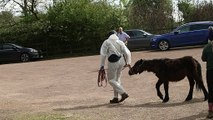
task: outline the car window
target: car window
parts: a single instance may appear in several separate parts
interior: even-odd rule
[[[4,46],[3,44],[3,49],[13,49],[13,46],[5,44]]]
[[[143,36],[145,34],[141,31],[134,31],[135,35],[138,36]]]
[[[199,24],[195,25],[191,25],[190,27],[190,31],[199,30],[204,29],[208,29],[208,27],[212,25],[209,24]]]
[[[183,32],[187,32],[191,29],[190,28],[189,26],[184,26],[176,30],[179,31],[180,33]]]
[[[131,37],[135,36],[133,35],[135,34],[131,31],[124,31]]]

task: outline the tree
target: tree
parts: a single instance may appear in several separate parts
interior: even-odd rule
[[[7,11],[3,11],[1,12],[0,13],[0,28],[6,27],[7,26],[12,25],[12,24],[14,21],[13,14],[11,12]]]
[[[182,16],[184,20],[184,22],[188,22],[192,21],[192,17],[191,19],[192,15],[193,13],[194,15],[196,8],[197,7],[193,4],[189,2],[191,2],[191,0],[181,0],[183,1],[179,1],[177,5],[178,5],[179,12],[180,10],[182,12]]]
[[[28,12],[26,17],[28,21],[26,19],[22,19],[13,26],[0,29],[0,41],[9,42],[20,43],[25,46],[41,49],[47,53],[48,55],[70,53],[93,53],[99,51],[101,44],[106,38],[106,34],[110,31],[125,23],[123,18],[125,18],[122,13],[122,9],[119,7],[110,3],[106,0],[55,0],[55,3],[50,7],[49,7],[47,12],[43,14],[37,14],[39,19],[29,21],[28,19],[35,18],[33,14]],[[37,47],[32,45],[39,45],[40,48]],[[22,16],[19,18],[23,18]]]
[[[98,1],[94,2],[91,0],[68,0],[70,1],[66,1],[60,2],[48,11],[48,16],[47,18],[49,22],[50,20],[49,27],[49,32],[50,36],[55,37],[52,39],[56,39],[60,38],[61,43],[63,41],[73,49],[79,49],[82,53],[82,50],[89,51],[93,51],[97,50],[100,46],[100,44],[105,38],[106,33],[111,30],[116,28],[119,24],[120,23],[119,14],[117,8],[115,8],[111,6],[105,1]]]
[[[213,9],[213,1],[209,1],[211,2],[202,2],[196,10],[193,15],[194,20],[199,21],[204,20],[202,21],[207,20],[205,21],[213,20],[213,11],[212,13]]]
[[[11,7],[12,6],[19,6],[20,9],[21,7],[21,12],[24,17],[33,16],[38,20],[39,19],[38,14],[39,13],[38,10],[39,6],[38,8],[39,5],[47,3],[49,1],[41,0],[1,0],[0,3],[0,4],[3,8],[7,6]],[[12,7],[11,9],[13,9]]]
[[[181,0],[183,1],[179,1],[178,6],[179,10],[182,12],[182,16],[184,20],[184,22],[200,21],[204,21],[205,19],[205,21],[212,20],[213,18],[213,11],[212,13],[213,7],[213,3],[212,1],[208,2],[204,1],[205,2],[197,3],[196,5],[192,3],[191,2],[190,4],[191,0]]]
[[[146,30],[152,31],[156,33],[160,31],[156,31],[159,30],[160,30],[173,27],[173,21],[172,10],[172,5],[171,0],[133,0],[131,6],[129,16],[129,21],[131,25],[131,27],[136,28],[142,28]]]

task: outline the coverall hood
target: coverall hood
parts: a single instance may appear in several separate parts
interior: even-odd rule
[[[110,35],[108,39],[111,40],[115,40],[113,41],[119,40],[119,39],[116,34],[111,34],[113,35]]]

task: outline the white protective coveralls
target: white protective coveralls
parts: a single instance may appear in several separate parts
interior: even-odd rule
[[[120,80],[121,76],[121,72],[125,65],[128,64],[130,65],[131,61],[131,54],[129,50],[123,42],[119,40],[119,39],[116,34],[112,34],[108,39],[104,41],[101,47],[100,53],[101,57],[101,64],[100,62],[101,67],[105,65],[105,61],[107,57],[108,60],[108,58],[111,54],[115,54],[121,57],[119,61],[113,63],[109,62],[108,63],[108,68],[107,73],[109,84],[113,87],[114,93],[114,98],[118,98],[118,94],[122,95],[120,94],[126,93],[124,89],[121,85]],[[125,60],[124,58],[125,56]]]

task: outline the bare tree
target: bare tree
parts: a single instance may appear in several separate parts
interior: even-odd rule
[[[51,2],[53,3],[53,2],[57,0],[0,0],[0,5],[2,8],[6,8],[8,6],[12,6],[10,5],[17,6],[20,8],[21,8],[21,12],[24,16],[28,16],[31,15],[35,17],[37,19],[39,19],[38,14],[39,12],[38,11],[39,5],[43,4],[47,4]]]

